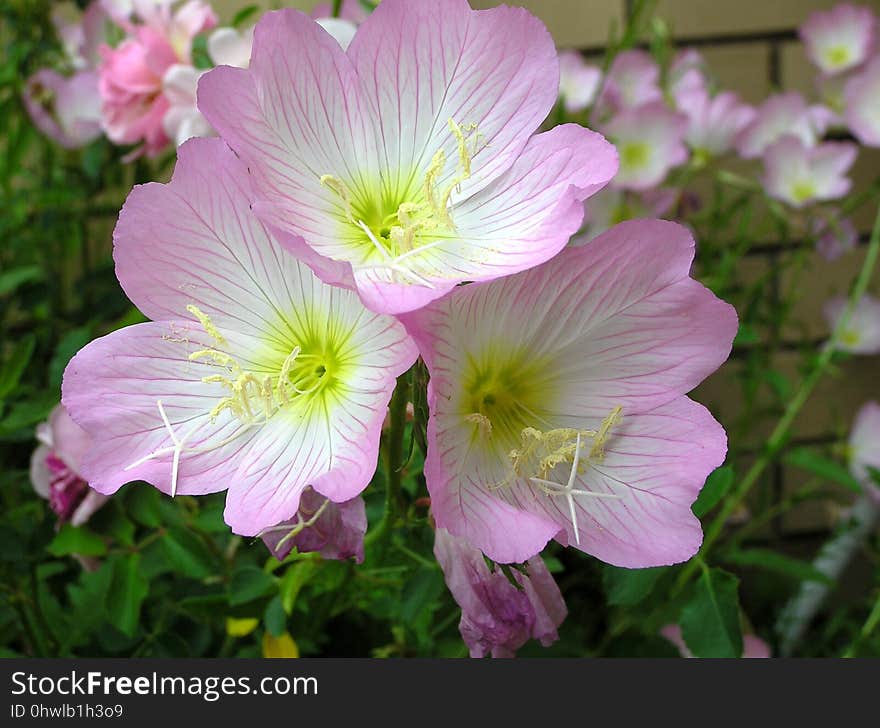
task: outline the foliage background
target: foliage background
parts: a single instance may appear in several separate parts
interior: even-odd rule
[[[60,58],[47,0],[8,0],[0,10],[0,539],[0,654],[47,656],[260,656],[267,636],[291,635],[302,655],[391,656],[465,656],[457,629],[459,609],[448,593],[434,558],[418,447],[404,469],[401,513],[383,538],[369,540],[363,566],[294,555],[282,564],[270,557],[261,542],[233,536],[222,521],[223,495],[167,499],[143,483],[127,486],[82,529],[55,529],[55,517],[30,486],[28,470],[34,428],[59,400],[62,370],[73,353],[92,338],[143,319],[119,290],[110,256],[112,226],[131,185],[169,176],[174,157],[123,165],[122,151],[102,139],[82,150],[66,152],[34,129],[20,102],[23,79]],[[733,359],[695,393],[727,428],[732,442],[728,465],[714,475],[695,509],[708,526],[754,461],[767,458],[744,507],[736,510],[715,550],[683,580],[681,567],[633,572],[609,567],[574,550],[551,549],[544,554],[570,607],[557,644],[546,650],[530,643],[520,655],[677,655],[657,632],[682,614],[706,634],[710,650],[734,652],[742,631],[755,632],[773,645],[778,612],[803,581],[818,578],[808,561],[835,527],[840,509],[853,498],[840,449],[857,406],[876,394],[877,359],[836,356],[792,428],[769,455],[765,446],[771,430],[817,362],[818,344],[827,334],[818,311],[830,293],[845,291],[863,262],[865,247],[831,267],[818,260],[781,213],[748,191],[709,176],[691,182],[712,201],[690,220],[699,242],[698,277],[736,307],[743,322]],[[699,13],[700,2],[664,2],[634,17],[632,2],[531,2],[563,44],[600,52],[610,20],[616,20],[620,45],[651,38],[662,53],[667,35],[655,19],[665,17],[686,36],[746,33],[702,49],[723,84],[758,102],[773,85],[789,88],[804,85],[790,32],[819,2],[713,4],[713,14]],[[870,539],[798,650],[803,655],[880,654],[880,637],[862,633],[880,585],[880,542]],[[877,156],[863,155],[850,205],[866,232],[878,203]],[[383,517],[387,467],[383,464],[366,494],[371,530]],[[219,2],[218,8],[229,20],[237,3]],[[780,27],[766,17],[775,9],[786,18]],[[84,570],[74,552],[93,562]]]

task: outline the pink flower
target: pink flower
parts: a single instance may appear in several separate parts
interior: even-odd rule
[[[108,18],[99,0],[93,0],[86,8],[78,22],[69,23],[58,15],[53,15],[53,23],[69,60],[75,70],[95,70],[100,62],[99,45],[104,42]]]
[[[510,657],[530,639],[538,639],[545,647],[558,639],[557,629],[568,612],[557,584],[538,555],[524,563],[525,573],[517,568],[509,569],[515,586],[498,566],[491,571],[481,552],[442,528],[436,528],[434,553],[444,573],[446,582],[456,601],[463,608],[459,629],[472,657],[483,657],[490,653],[494,657]]]
[[[819,201],[833,200],[845,196],[851,187],[851,181],[845,176],[854,162],[859,149],[854,144],[827,142],[810,148],[795,136],[783,136],[780,140],[772,144],[764,154],[765,171],[763,181],[767,194],[772,197],[783,201],[797,208]]]
[[[847,218],[839,219],[835,216],[830,218],[819,217],[815,219],[811,225],[811,233],[816,239],[816,250],[826,261],[835,261],[845,253],[855,248],[858,242],[858,233],[851,219]]]
[[[752,122],[743,129],[737,140],[737,148],[740,155],[747,159],[760,158],[768,147],[786,135],[798,137],[806,147],[814,146],[824,133],[834,116],[833,111],[821,106],[808,106],[803,97],[796,91],[771,96],[757,109],[757,113]]]
[[[576,113],[584,110],[592,104],[601,82],[602,74],[600,69],[595,66],[586,63],[580,53],[573,51],[566,51],[559,54],[560,74],[560,97],[567,112]]]
[[[428,447],[424,471],[437,525],[470,542],[496,562],[522,562],[539,552],[551,537],[619,566],[637,568],[681,562],[694,554],[702,539],[700,523],[689,509],[709,473],[725,459],[726,434],[705,408],[684,396],[727,358],[737,326],[736,312],[689,276],[695,243],[685,228],[663,220],[623,222],[584,246],[571,247],[536,269],[496,281],[461,287],[423,309],[399,317],[415,338],[430,373]]]
[[[367,521],[364,500],[359,496],[346,502],[335,503],[308,487],[302,493],[298,511],[295,518],[265,530],[262,537],[267,547],[278,560],[283,560],[295,546],[299,553],[318,552],[324,559],[345,560],[354,557],[358,564],[364,561],[364,538],[367,527]]]
[[[839,336],[836,347],[841,350],[856,354],[871,355],[880,354],[880,300],[866,293],[857,303],[844,329]],[[834,330],[846,310],[847,300],[846,296],[838,296],[831,299],[825,304],[824,313],[830,330]]]
[[[384,0],[359,28],[346,53],[317,23],[292,9],[266,14],[257,25],[250,69],[216,68],[200,81],[199,109],[248,166],[256,189],[255,213],[277,233],[280,240],[327,282],[354,288],[372,311],[392,313],[416,309],[465,281],[489,280],[537,265],[559,251],[581,224],[584,199],[605,185],[617,169],[615,150],[601,136],[576,125],[565,125],[543,134],[533,134],[555,104],[558,87],[558,60],[553,42],[543,25],[523,9],[503,7],[473,12],[465,0],[426,1]]]
[[[396,379],[417,357],[414,345],[396,320],[367,311],[353,293],[324,285],[274,241],[250,211],[252,192],[246,166],[218,139],[198,139],[181,146],[172,182],[135,187],[125,204],[114,233],[114,257],[121,286],[151,322],[125,328],[88,344],[67,366],[62,386],[63,402],[74,419],[94,438],[82,465],[82,472],[97,491],[110,494],[130,480],[146,480],[164,492],[195,495],[228,490],[225,519],[236,533],[251,536],[296,516],[305,486],[338,504],[352,499],[366,487],[376,468],[380,429]]]
[[[865,7],[842,3],[827,11],[817,11],[811,14],[799,31],[809,59],[826,75],[834,75],[861,65],[870,55],[874,47],[877,19],[871,10]]]
[[[242,31],[229,27],[218,28],[209,35],[207,46],[209,54],[215,65],[227,65],[242,68],[248,67],[253,45],[254,28],[253,26]]]
[[[603,130],[610,140],[616,145],[620,161],[619,171],[612,181],[612,186],[623,189],[644,190],[660,185],[666,177],[670,170],[685,163],[688,158],[688,151],[683,141],[688,122],[687,117],[667,108],[661,101],[642,106],[626,109],[615,115],[605,126]]]
[[[191,138],[211,136],[214,132],[211,126],[198,110],[196,103],[197,82],[204,72],[188,65],[176,64],[168,69],[163,78],[163,94],[168,103],[168,108],[163,117],[162,121],[164,133],[179,146]]]
[[[640,50],[628,50],[617,55],[610,68],[601,94],[597,104],[602,115],[643,106],[650,103],[662,101],[663,95],[659,85],[660,68],[648,52]]]
[[[670,66],[667,76],[667,86],[669,95],[674,99],[692,93],[709,91],[705,73],[705,62],[701,54],[694,49],[684,49],[676,54]]]
[[[689,119],[685,140],[698,157],[720,156],[732,149],[739,133],[752,122],[756,115],[755,108],[742,102],[736,94],[731,92],[723,92],[713,97],[704,89],[686,89],[679,92],[675,98],[677,109]]]
[[[844,90],[845,104],[845,119],[854,136],[864,145],[875,147],[880,146],[880,57],[877,57],[860,73],[847,83]]]
[[[869,401],[859,410],[851,431],[848,443],[850,470],[852,474],[873,496],[875,501],[880,493],[880,487],[870,473],[869,468],[880,470],[880,403],[873,401]]]
[[[771,658],[771,651],[769,645],[758,637],[752,634],[743,635],[743,649],[742,658]],[[668,624],[661,629],[660,634],[668,640],[679,649],[681,656],[685,658],[693,658],[693,655],[685,643],[680,625],[674,624]]]
[[[98,90],[98,75],[91,71],[81,71],[67,78],[50,69],[43,69],[34,74],[27,83],[23,99],[26,108],[34,124],[46,135],[64,147],[70,149],[85,146],[101,135],[101,99]]]
[[[164,126],[164,117],[170,106],[169,101],[163,92],[165,75],[174,64],[191,65],[191,46],[193,37],[217,24],[216,19],[209,5],[197,0],[189,0],[171,14],[170,3],[157,0],[142,0],[134,3],[136,16],[143,24],[129,24],[129,35],[117,48],[103,46],[99,88],[103,102],[103,126],[108,137],[117,144],[144,143],[143,150],[148,155],[158,154],[168,143],[169,139]]]
[[[82,526],[109,498],[91,489],[80,473],[82,459],[90,445],[89,436],[70,417],[62,406],[58,405],[50,413],[48,421],[39,425],[36,432],[39,443],[31,458],[30,477],[35,490],[41,497],[48,499],[50,506],[57,516],[59,524],[69,522],[74,526]]]

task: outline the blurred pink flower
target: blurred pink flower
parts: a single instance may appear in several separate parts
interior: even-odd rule
[[[800,208],[812,203],[837,199],[847,194],[851,187],[851,180],[845,176],[856,159],[858,149],[855,144],[848,143],[826,142],[810,147],[794,136],[784,136],[765,150],[763,183],[769,196],[782,201],[796,208]]]
[[[829,218],[823,217],[817,217],[812,221],[810,229],[812,235],[816,240],[816,250],[826,261],[834,261],[847,252],[855,248],[858,241],[858,233],[851,219],[847,218],[840,219],[834,216]]]
[[[671,211],[679,196],[679,191],[671,188],[654,188],[639,192],[617,189],[608,187],[602,190],[585,203],[585,233],[572,239],[571,244],[576,245],[585,243],[620,222],[638,218],[663,218]]]
[[[559,54],[560,72],[560,97],[566,111],[570,113],[576,113],[584,110],[592,104],[601,82],[602,74],[598,67],[586,63],[581,54],[575,51],[565,51]]]
[[[299,553],[318,552],[324,559],[345,560],[354,557],[358,564],[364,561],[364,538],[367,527],[367,521],[364,501],[360,496],[342,503],[334,503],[308,486],[302,493],[296,517],[264,531],[261,535],[266,546],[278,560],[283,560],[295,546]]]
[[[618,54],[612,63],[597,103],[600,115],[604,116],[625,110],[643,106],[663,100],[663,94],[659,85],[660,67],[648,52],[641,50],[629,50]]]
[[[603,131],[617,148],[619,159],[619,169],[611,184],[614,188],[644,190],[660,185],[672,169],[688,161],[688,151],[683,139],[688,125],[687,117],[666,107],[663,102],[660,101],[620,111],[604,125]]]
[[[383,314],[414,310],[466,281],[487,280],[528,268],[552,257],[581,225],[584,200],[607,184],[617,168],[616,151],[602,136],[573,123],[535,133],[558,99],[558,56],[547,28],[523,9],[505,6],[474,12],[465,0],[408,3],[403,0],[384,0],[358,30],[347,52],[310,18],[290,9],[267,14],[257,24],[250,69],[214,68],[200,82],[198,107],[249,168],[256,194],[253,211],[273,229],[280,242],[329,283],[355,289],[368,307]]]
[[[875,501],[880,497],[880,485],[872,478],[869,468],[880,470],[880,404],[876,401],[869,401],[859,410],[853,425],[848,442],[849,464],[851,473],[866,489],[873,497]]]
[[[808,106],[803,96],[795,91],[771,96],[760,105],[754,118],[740,133],[736,142],[739,154],[746,159],[760,158],[768,147],[786,135],[798,137],[805,147],[813,147],[823,135],[834,117],[834,112],[822,106]]]
[[[745,634],[743,637],[743,649],[742,658],[771,658],[771,651],[769,645],[758,637],[752,634]],[[678,648],[682,657],[687,658],[693,658],[693,655],[684,640],[680,626],[676,624],[668,624],[661,629],[660,634]]]
[[[517,566],[509,569],[513,584],[498,565],[491,571],[482,553],[462,539],[451,535],[446,529],[436,528],[434,553],[443,571],[447,585],[462,611],[459,629],[472,657],[479,658],[490,654],[494,657],[514,657],[516,651],[530,639],[537,639],[545,647],[558,640],[557,629],[567,615],[567,608],[558,587],[540,556],[535,556],[526,562],[522,572]]]
[[[36,433],[39,444],[31,458],[30,475],[34,489],[42,497],[47,499],[51,508],[57,516],[59,524],[69,522],[74,526],[82,526],[109,498],[91,489],[80,474],[82,460],[91,444],[88,434],[74,422],[60,404],[51,411],[48,420],[37,427]]]
[[[212,32],[208,39],[207,46],[209,55],[215,65],[225,65],[242,68],[248,68],[253,45],[254,25],[242,31],[229,27],[218,28]]]
[[[737,327],[736,311],[689,277],[695,241],[683,226],[657,219],[623,222],[584,246],[570,247],[536,269],[494,281],[460,287],[423,309],[399,317],[415,339],[430,373],[428,447],[424,471],[436,524],[465,539],[496,562],[520,562],[538,554],[551,537],[615,565],[636,568],[675,563],[691,558],[702,540],[701,525],[690,509],[706,478],[725,458],[727,436],[708,411],[684,395],[727,359]]]
[[[688,125],[685,140],[698,158],[720,156],[733,148],[739,133],[755,119],[756,111],[751,105],[744,103],[734,92],[723,92],[713,97],[705,88],[684,87],[674,96],[677,109],[688,117]]]
[[[672,98],[677,98],[681,95],[699,92],[709,92],[705,71],[705,62],[701,54],[694,49],[683,49],[676,54],[669,68],[667,75],[667,86],[669,94]]]
[[[170,141],[163,122],[170,103],[164,92],[164,75],[176,64],[191,66],[191,46],[193,38],[216,24],[216,17],[209,5],[199,0],[190,0],[172,12],[171,3],[158,0],[133,0],[133,22],[127,22],[128,36],[115,48],[101,46],[100,90],[102,98],[103,127],[108,137],[117,144],[144,143],[141,151],[152,156],[158,154]]]
[[[817,11],[811,14],[805,23],[800,28],[799,33],[809,58],[825,75],[834,75],[859,66],[870,56],[874,47],[877,24],[877,18],[869,8],[846,3],[842,3],[827,11]]]
[[[98,75],[93,71],[80,71],[69,77],[65,77],[50,69],[44,69],[35,73],[26,84],[23,99],[26,108],[34,124],[46,135],[64,147],[70,149],[85,146],[101,135],[101,99],[98,88]]]
[[[109,19],[99,0],[93,0],[86,8],[78,22],[69,22],[59,14],[54,14],[52,19],[69,61],[75,70],[95,70],[100,62],[99,46],[104,42]]]
[[[838,349],[856,354],[871,355],[880,354],[880,300],[866,293],[857,303],[849,319],[845,328],[840,334],[837,344]],[[835,328],[846,310],[847,300],[846,296],[838,296],[829,300],[824,307],[824,314],[830,330]]]
[[[847,82],[844,90],[845,106],[845,117],[847,124],[855,137],[864,145],[875,147],[880,146],[880,56],[878,56],[860,73]]]

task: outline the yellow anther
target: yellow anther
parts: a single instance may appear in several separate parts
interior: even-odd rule
[[[333,175],[325,174],[320,177],[320,184],[329,189],[337,195],[342,202],[349,222],[354,222],[354,217],[350,193],[345,183],[341,180]]]
[[[609,434],[613,427],[615,427],[619,421],[622,413],[622,406],[616,406],[606,418],[602,422],[595,436],[589,455],[589,459],[597,459],[601,460],[604,456],[604,446],[609,438]]]
[[[492,431],[492,424],[488,417],[480,413],[475,412],[467,415],[464,417],[465,421],[475,424],[481,437],[487,437],[491,435]]]
[[[213,323],[208,315],[203,312],[194,304],[190,304],[185,307],[189,312],[197,318],[206,332],[220,344],[224,345],[227,343],[225,339]]]
[[[191,361],[197,361],[203,359],[210,359],[213,364],[223,367],[227,367],[234,372],[240,370],[240,367],[233,357],[223,352],[213,349],[204,349],[192,353],[187,357]]]
[[[436,188],[438,179],[444,168],[446,163],[446,157],[445,152],[441,149],[434,154],[431,164],[425,174],[424,189],[424,195],[429,206],[433,212],[440,214],[439,204],[437,198],[437,192]]]

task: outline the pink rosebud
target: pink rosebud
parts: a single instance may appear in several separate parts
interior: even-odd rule
[[[516,584],[512,583],[498,565],[491,571],[482,553],[463,539],[453,536],[443,528],[437,528],[435,536],[434,553],[443,571],[447,585],[463,611],[459,628],[472,657],[483,657],[490,653],[494,657],[513,657],[516,651],[530,639],[538,639],[545,647],[558,639],[557,629],[568,613],[560,590],[539,555],[529,559],[525,565],[525,573],[516,568],[510,568],[509,573]]]
[[[87,145],[101,134],[101,99],[98,90],[98,75],[91,71],[80,71],[67,79],[51,69],[44,69],[34,74],[27,82],[23,99],[26,108],[34,124],[46,135],[66,148],[72,149]]]
[[[847,3],[842,3],[830,10],[813,12],[800,28],[799,33],[809,58],[825,75],[834,75],[859,66],[868,58],[874,47],[877,19],[872,11],[866,7],[857,6]]]
[[[837,199],[847,194],[852,182],[845,176],[855,160],[858,150],[854,144],[827,142],[814,147],[808,147],[795,136],[785,136],[768,148],[764,156],[765,170],[763,181],[768,195],[799,209],[813,202]]]
[[[845,108],[845,116],[846,122],[855,137],[864,145],[875,147],[880,146],[880,57],[876,57],[863,71],[846,83],[844,90]]]
[[[742,658],[771,658],[771,651],[769,645],[753,634],[747,634],[743,636],[743,649]],[[661,629],[660,634],[678,648],[682,657],[687,658],[693,658],[693,655],[685,643],[680,625],[675,624],[668,624]]]
[[[48,500],[50,506],[57,516],[59,524],[69,522],[74,526],[82,526],[109,498],[92,490],[79,474],[81,459],[90,446],[90,438],[70,417],[62,405],[57,405],[51,413],[48,420],[37,427],[37,438],[40,443],[32,455],[30,473],[34,489],[42,497]]]
[[[317,552],[326,559],[343,560],[354,557],[358,564],[364,561],[364,537],[367,527],[367,521],[364,500],[360,497],[336,504],[309,487],[303,491],[296,517],[265,531],[262,535],[265,545],[278,560],[283,560],[295,546],[300,553]]]

